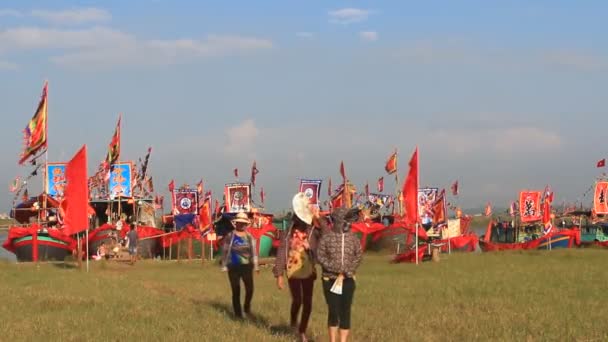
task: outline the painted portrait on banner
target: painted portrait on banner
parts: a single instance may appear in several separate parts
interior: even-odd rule
[[[176,190],[173,192],[175,205],[174,212],[175,215],[186,214],[193,214],[197,213],[198,203],[198,195],[197,190],[193,189],[185,189],[183,190]]]
[[[64,196],[64,192],[66,184],[66,163],[48,163],[46,171],[46,175],[47,179],[46,184],[46,193],[52,197],[57,198],[61,198]]]
[[[243,211],[247,212],[251,211],[251,185],[247,183],[234,183],[225,185],[225,208],[226,212],[234,213],[235,212]]]
[[[304,193],[309,200],[309,203],[315,205],[319,206],[319,200],[322,180],[312,180],[302,179],[300,182],[299,191]]]
[[[429,225],[433,223],[432,221],[434,216],[434,205],[437,198],[438,192],[438,188],[422,188],[418,190],[418,213],[420,218],[423,225]]]
[[[109,188],[110,198],[114,199],[118,197],[132,197],[132,163],[128,162],[123,163],[113,164],[110,175],[109,184]]]

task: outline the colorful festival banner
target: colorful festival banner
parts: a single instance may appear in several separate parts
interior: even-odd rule
[[[432,224],[433,219],[434,215],[434,205],[438,197],[438,188],[418,188],[418,211],[419,217],[423,224]]]
[[[133,184],[132,183],[132,172],[133,166],[131,162],[126,162],[122,163],[113,164],[111,168],[112,170],[110,175],[109,184],[109,188],[110,198],[114,199],[117,197],[131,197]]]
[[[251,209],[251,184],[245,183],[233,183],[229,184],[226,184],[224,193],[225,195],[225,208],[226,212],[231,213],[242,211],[249,212]]]
[[[608,214],[608,203],[607,199],[608,191],[608,181],[601,181],[596,183],[594,195],[594,209],[595,213],[601,215]]]
[[[320,191],[321,189],[322,180],[316,180],[302,179],[300,182],[299,191],[304,193],[309,200],[311,204],[319,206]]]
[[[46,184],[46,188],[45,192],[52,197],[57,198],[61,198],[64,196],[64,192],[66,184],[66,163],[47,163],[46,176],[47,179]]]
[[[530,222],[540,221],[542,217],[541,206],[541,191],[521,191],[519,200],[520,206],[520,214],[521,222],[525,223]]]
[[[388,203],[390,203],[391,195],[379,194],[372,193],[368,195],[368,201],[374,204],[378,205],[382,207],[387,206]]]
[[[198,193],[196,189],[178,189],[173,192],[175,207],[173,211],[175,215],[186,214],[196,214],[198,207]]]

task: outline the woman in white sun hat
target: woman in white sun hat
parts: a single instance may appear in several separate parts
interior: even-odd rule
[[[237,318],[243,318],[243,310],[246,315],[250,315],[251,311],[251,303],[254,291],[253,274],[254,270],[259,273],[257,248],[256,247],[256,242],[252,235],[245,230],[250,225],[250,221],[246,213],[240,211],[231,222],[235,229],[224,238],[224,243],[222,253],[223,270],[228,272],[228,276],[232,292],[232,302],[234,313]],[[240,296],[240,282],[242,278],[245,288],[245,295],[244,308],[241,307]]]
[[[316,260],[316,248],[319,240],[324,231],[329,231],[329,227],[324,220],[319,217],[318,207],[310,205],[308,197],[301,192],[295,195],[292,202],[293,211],[291,227],[282,235],[280,245],[277,251],[273,273],[276,278],[278,288],[283,290],[284,286],[283,274],[287,275],[289,288],[292,299],[290,321],[291,326],[297,333],[300,341],[307,341],[306,332],[312,308],[312,302],[314,283],[317,277],[315,266]],[[302,308],[301,318],[298,325],[299,308]]]

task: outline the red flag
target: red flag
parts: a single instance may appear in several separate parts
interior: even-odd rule
[[[87,166],[87,150],[85,144],[66,166],[66,180],[67,182],[65,190],[65,214],[63,232],[67,235],[71,235],[88,229],[89,224],[88,219],[88,202],[89,198],[88,189]]]
[[[197,194],[200,200],[201,199],[202,201],[204,187],[203,186],[203,180],[201,179],[197,184]]]
[[[109,146],[107,154],[106,161],[109,167],[113,164],[119,159],[120,155],[120,151],[121,129],[121,115],[120,113],[116,127]]]
[[[210,226],[211,222],[210,198],[206,198],[203,203],[199,212],[199,215],[200,229],[203,230],[207,229]]]
[[[238,172],[238,168],[236,168],[233,170],[235,178],[238,178],[239,174]]]
[[[341,161],[340,168],[340,173],[343,179],[344,184],[346,181],[345,169],[343,161]]]
[[[456,181],[452,184],[451,189],[451,191],[453,196],[457,196],[458,194],[458,181]]]
[[[396,172],[397,172],[397,153],[395,150],[388,159],[385,165],[385,169],[388,174],[392,174]]]
[[[433,205],[433,223],[435,224],[443,222],[445,222],[447,217],[446,213],[445,190],[443,188]]]
[[[259,172],[259,171],[257,168],[256,161],[254,160],[251,170],[251,180],[252,186],[255,186],[256,176]]]
[[[596,167],[597,165],[597,168],[605,167],[606,163],[606,159],[602,159],[598,161]]]
[[[521,222],[533,222],[542,220],[541,207],[541,191],[520,191],[520,197],[519,202],[520,218]]]
[[[262,186],[260,193],[260,195],[261,203],[264,204],[265,198],[265,193],[263,188]]]
[[[22,197],[22,201],[25,202],[29,199],[29,196],[28,189],[25,189],[23,194]]]
[[[174,179],[173,181],[172,179],[168,185],[169,192],[173,192],[174,190]]]
[[[328,197],[330,197],[331,199],[332,193],[332,184],[331,177],[329,177],[328,184],[328,193],[327,191]]]
[[[492,203],[488,202],[485,209],[485,216],[489,217],[490,216],[492,215],[492,209],[491,204]]]
[[[382,177],[381,176],[378,180],[377,184],[377,188],[378,192],[383,192],[384,186],[384,178]]]
[[[418,151],[417,146],[409,162],[409,171],[405,182],[403,188],[403,196],[405,204],[406,215],[406,219],[407,223],[412,225],[418,222]]]
[[[365,191],[366,199],[364,200],[368,200],[370,192],[369,189],[369,185],[367,181],[365,187]]]
[[[33,156],[42,149],[47,147],[47,107],[48,83],[45,82],[40,102],[35,113],[24,130],[24,149],[20,157],[19,164],[23,164],[28,158]]]

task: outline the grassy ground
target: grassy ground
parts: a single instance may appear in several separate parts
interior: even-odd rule
[[[608,298],[606,294],[608,250],[577,249],[572,250],[442,255],[441,262],[418,265],[390,264],[387,256],[367,255],[360,270],[353,309],[353,341],[444,341],[533,340],[602,341],[608,339]],[[254,321],[238,322],[231,319],[228,281],[214,264],[144,261],[133,266],[117,263],[94,262],[89,273],[61,265],[0,263],[0,292],[3,296],[0,312],[0,328],[3,340],[114,340],[289,341],[293,339],[286,333],[289,305],[289,292],[276,290],[270,270],[265,268],[257,278],[253,309],[257,316]],[[317,281],[310,332],[317,341],[325,340],[326,307]]]

